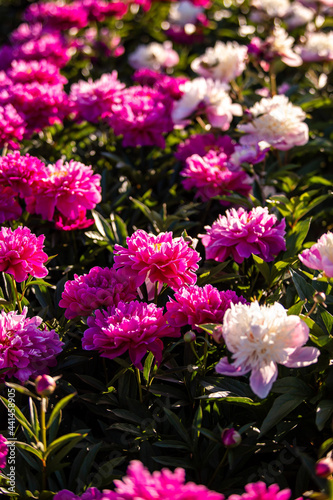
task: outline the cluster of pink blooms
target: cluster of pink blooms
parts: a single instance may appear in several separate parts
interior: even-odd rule
[[[164,346],[161,339],[165,337],[176,337],[180,336],[180,330],[167,324],[166,318],[163,314],[163,308],[158,307],[152,303],[149,304],[136,301],[132,301],[128,303],[120,302],[115,306],[111,306],[104,310],[96,310],[94,315],[87,318],[88,329],[84,333],[82,341],[83,348],[87,350],[98,350],[101,356],[111,359],[119,356],[128,350],[131,361],[137,368],[142,369],[142,365],[141,360],[148,351],[153,353],[158,363],[162,361],[163,350]]]
[[[169,325],[176,327],[181,327],[187,325],[200,332],[201,330],[197,325],[208,323],[222,323],[225,313],[230,307],[231,303],[246,303],[246,301],[241,295],[239,298],[233,290],[221,291],[209,284],[202,288],[196,285],[187,286],[182,288],[176,292],[173,299],[170,298],[166,305],[166,318]]]
[[[177,290],[183,286],[195,284],[197,279],[195,272],[198,268],[198,263],[200,259],[200,255],[185,241],[183,237],[173,238],[172,232],[160,233],[157,236],[149,234],[142,230],[137,230],[126,240],[128,248],[125,248],[117,244],[114,247],[114,267],[117,269],[122,268],[125,273],[131,278],[135,279],[137,288],[145,282],[166,284],[172,289]]]
[[[7,312],[1,311],[0,318],[0,370],[7,369],[0,375],[2,383],[6,378],[16,377],[22,383],[26,382],[30,377],[34,378],[38,375],[48,373],[48,368],[56,366],[57,362],[56,357],[62,350],[64,343],[59,340],[59,335],[53,330],[43,329],[39,328],[42,323],[42,318],[36,316],[31,318],[27,318],[27,308],[25,308],[21,314],[14,311]]]
[[[8,453],[7,441],[5,437],[1,434],[0,435],[0,469],[2,469],[6,467],[6,462],[7,462],[6,458]]]
[[[101,307],[106,308],[110,306],[117,305],[120,301],[124,302],[128,302],[137,298],[137,293],[135,283],[121,270],[116,270],[112,268],[101,268],[97,266],[91,269],[88,274],[82,276],[74,275],[74,280],[67,281],[60,301],[59,306],[66,309],[65,316],[68,319],[73,319],[79,316],[88,316],[95,310]]]
[[[219,262],[224,262],[230,255],[238,263],[242,263],[245,258],[249,258],[253,254],[257,255],[267,262],[272,261],[279,252],[286,249],[285,238],[285,220],[283,219],[279,222],[275,215],[269,213],[267,208],[257,207],[248,212],[241,207],[237,210],[233,209],[227,210],[225,215],[220,215],[218,219],[214,222],[212,226],[205,226],[206,234],[200,235],[203,244],[206,249],[206,258],[215,260]]]
[[[107,490],[100,491],[96,488],[89,488],[80,496],[73,493],[68,490],[62,490],[55,495],[54,500],[131,500],[135,499],[140,500],[203,500],[224,500],[224,495],[208,489],[202,485],[198,485],[192,482],[185,482],[185,469],[178,468],[173,472],[165,468],[160,471],[156,471],[151,474],[139,461],[132,461],[127,470],[127,475],[120,480],[114,480],[115,491]],[[265,483],[260,481],[256,483],[250,483],[245,486],[245,493],[240,495],[236,494],[229,496],[227,500],[289,500],[291,495],[291,489],[286,489],[280,490],[278,484],[273,484],[267,487]]]
[[[133,80],[143,86],[150,86],[164,94],[169,95],[172,99],[177,100],[183,95],[183,91],[181,90],[181,86],[188,80],[187,77],[176,77],[164,74],[157,71],[146,68],[143,68],[136,71],[133,76]]]
[[[333,278],[333,233],[329,232],[322,235],[314,245],[310,248],[303,251],[299,256],[300,261],[311,269],[323,271],[324,275],[329,278]]]
[[[44,246],[43,243],[46,236],[42,235],[37,237],[26,227],[19,226],[16,230],[12,231],[10,228],[2,227],[0,231],[0,271],[12,275],[16,282],[21,282],[27,279],[29,275],[39,278],[45,277],[48,273],[44,263],[48,260],[48,256],[43,250]]]
[[[0,221],[4,221],[18,218],[23,213],[18,199],[22,198],[25,202],[27,211],[32,214],[39,214],[46,220],[55,220],[57,228],[67,230],[87,227],[93,222],[86,218],[86,211],[92,209],[101,201],[100,175],[93,173],[92,167],[72,160],[64,163],[61,159],[53,165],[47,166],[37,158],[27,155],[21,156],[18,151],[0,158],[0,191],[2,200],[6,203],[0,202]]]

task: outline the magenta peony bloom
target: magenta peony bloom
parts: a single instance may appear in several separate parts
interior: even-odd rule
[[[45,170],[44,177],[40,179],[35,190],[34,196],[27,200],[27,210],[31,213],[41,214],[44,219],[52,221],[56,210],[69,219],[73,221],[82,217],[82,209],[88,210],[95,208],[96,204],[101,201],[101,188],[100,183],[101,175],[93,173],[92,167],[73,160],[66,162],[59,160],[53,165],[49,165]]]
[[[24,17],[25,20],[30,23],[41,23],[48,28],[49,28],[59,31],[64,31],[72,28],[76,28],[80,29],[86,27],[88,23],[87,12],[81,4],[81,2],[74,2],[71,4],[67,4],[60,0],[61,1],[37,2],[33,3],[25,10]]]
[[[101,307],[105,307],[116,305],[121,301],[126,302],[133,300],[137,298],[137,294],[135,285],[121,269],[117,271],[112,268],[103,268],[96,266],[91,269],[88,274],[80,276],[74,274],[74,280],[67,281],[60,301],[59,306],[66,309],[65,314],[66,319],[72,319],[78,316],[88,316],[95,310]]]
[[[109,17],[115,17],[116,19],[120,19],[126,14],[128,10],[128,6],[125,2],[119,1],[114,1],[110,3],[106,1],[102,0],[79,0],[79,2],[86,11],[88,16],[88,20],[91,21],[95,20],[100,22],[104,20]]]
[[[133,80],[143,86],[147,85],[169,96],[173,99],[178,100],[182,96],[183,92],[180,87],[188,80],[186,77],[176,77],[170,76],[148,68],[143,68],[136,71],[135,72],[132,78]]]
[[[248,305],[242,304],[232,304],[224,316],[223,325],[223,338],[228,349],[232,354],[232,364],[227,357],[222,358],[216,366],[217,373],[230,376],[241,376],[251,371],[250,386],[253,392],[261,398],[265,398],[269,393],[278,375],[277,363],[290,368],[305,367],[317,362],[320,351],[313,347],[303,347],[309,337],[309,327],[297,315],[289,315],[282,305],[278,303],[268,306],[260,306],[257,301]]]
[[[179,144],[175,156],[180,161],[185,162],[187,158],[195,154],[196,154],[202,157],[206,155],[210,151],[215,151],[218,153],[224,153],[229,158],[232,153],[234,152],[236,143],[227,135],[215,137],[214,134],[193,134],[183,143]]]
[[[226,428],[222,431],[221,436],[221,440],[224,446],[230,448],[238,446],[241,442],[242,438],[238,431],[237,431],[233,428]]]
[[[142,230],[137,230],[132,236],[127,238],[128,249],[116,244],[114,247],[114,260],[116,269],[121,268],[126,272],[129,277],[135,279],[138,287],[148,279],[152,283],[165,283],[172,288],[177,290],[183,286],[195,284],[197,279],[195,272],[198,268],[198,262],[200,259],[200,255],[186,243],[182,237],[172,239],[172,232],[160,233],[156,236],[152,234],[149,234]]]
[[[6,461],[7,463],[6,457],[8,453],[7,443],[7,439],[1,434],[0,435],[0,469],[2,469],[6,467]]]
[[[10,103],[3,106],[0,104],[0,148],[4,147],[5,145],[9,145],[13,149],[17,149],[21,146],[18,143],[22,140],[26,130],[26,124],[23,118],[19,114],[15,108]]]
[[[215,260],[219,262],[224,262],[230,255],[238,263],[242,263],[245,258],[249,258],[252,253],[260,257],[267,262],[274,260],[274,257],[282,250],[286,250],[285,237],[285,219],[279,222],[275,215],[269,214],[267,207],[256,207],[247,213],[243,208],[227,210],[225,216],[220,215],[218,219],[213,223],[212,227],[208,226],[205,227],[207,234],[201,235],[202,243],[206,249],[206,258]]]
[[[300,261],[311,269],[323,271],[326,277],[333,278],[333,233],[329,232],[324,234],[318,239],[317,243],[310,248],[303,251],[299,256]]]
[[[315,465],[315,472],[318,477],[326,478],[332,475],[333,473],[333,462],[332,458],[328,457],[326,457],[317,461]]]
[[[53,500],[104,500],[108,500],[109,496],[105,496],[109,493],[106,489],[101,493],[96,487],[89,487],[81,496],[73,493],[68,490],[62,490],[57,493],[53,498]]]
[[[22,214],[22,210],[16,198],[17,193],[12,190],[9,186],[5,187],[0,184],[0,224],[6,221],[15,220],[19,218]]]
[[[197,325],[208,323],[222,323],[225,313],[230,307],[231,303],[246,303],[246,301],[242,296],[238,297],[236,293],[232,290],[220,291],[209,283],[202,288],[198,286],[194,285],[182,288],[177,291],[174,296],[175,300],[170,298],[166,305],[167,311],[166,316],[168,324],[174,327],[181,327],[186,325],[190,325],[194,329],[200,332],[201,330]]]
[[[185,167],[179,174],[185,178],[182,183],[185,190],[196,189],[195,198],[200,198],[205,202],[216,196],[221,196],[236,193],[244,196],[248,196],[251,189],[252,180],[241,167],[237,167],[230,164],[228,165],[226,154],[213,151],[209,151],[204,157],[195,154],[187,158]],[[223,205],[227,202],[220,201]]]
[[[11,66],[7,71],[7,76],[11,79],[13,83],[27,83],[36,82],[40,84],[47,84],[51,85],[66,84],[68,80],[60,74],[58,67],[44,59],[37,61],[33,60],[33,61],[16,60],[12,61]]]
[[[36,157],[31,156],[27,154],[23,156],[17,151],[16,152],[7,154],[6,156],[0,157],[0,187],[10,186],[15,193],[21,198],[25,198],[33,194],[35,187],[34,187],[45,174],[45,164]]]
[[[45,329],[43,330],[38,328],[42,322],[42,318],[36,316],[32,318],[27,318],[27,310],[26,306],[21,314],[14,311],[7,312],[1,311],[0,316],[0,370],[5,369],[8,370],[0,375],[0,380],[3,382],[5,378],[15,377],[22,383],[26,382],[30,377],[34,378],[38,375],[48,373],[48,367],[52,367],[56,365],[56,357],[61,351],[64,343],[60,341],[57,333],[53,330],[49,331]]]
[[[69,218],[64,216],[60,213],[57,213],[54,218],[55,226],[58,230],[67,231],[77,230],[81,229],[85,229],[90,226],[94,223],[94,219],[87,219],[86,214],[86,209],[80,207],[79,214],[78,218],[74,219]]]
[[[180,336],[180,330],[167,324],[162,308],[158,308],[154,303],[148,304],[135,301],[128,303],[120,302],[115,306],[108,307],[107,310],[95,310],[95,316],[89,316],[87,320],[88,328],[84,333],[82,344],[83,348],[87,350],[98,350],[101,356],[111,359],[119,356],[128,351],[131,361],[137,368],[142,369],[142,365],[141,360],[148,350],[153,353],[158,363],[162,361],[163,344],[162,337],[176,337]]]
[[[287,489],[279,490],[279,486],[277,484],[273,484],[267,487],[264,482],[260,481],[256,483],[250,483],[245,486],[245,490],[246,492],[241,495],[234,494],[229,496],[227,500],[289,500],[291,494],[291,490]]]
[[[107,73],[103,74],[102,77],[94,82],[90,79],[86,82],[81,80],[71,86],[70,96],[70,100],[73,104],[73,111],[76,112],[79,118],[85,120],[95,123],[100,119],[102,115],[106,115],[111,112],[111,107],[115,100],[115,95],[126,86],[118,80],[118,75],[116,71],[109,74]]]
[[[44,277],[49,273],[44,265],[48,258],[47,254],[42,249],[45,236],[43,235],[37,237],[26,227],[19,226],[16,230],[12,231],[10,228],[2,227],[0,231],[0,272],[4,272],[12,275],[17,282],[21,282],[27,279],[29,275],[39,278]]]
[[[147,146],[156,146],[163,149],[165,145],[163,134],[173,130],[173,124],[171,118],[172,99],[157,90],[148,87],[134,86],[126,89],[116,95],[115,101],[111,108],[112,114],[106,117],[109,124],[114,130],[115,135],[123,135],[122,143],[124,147]]]

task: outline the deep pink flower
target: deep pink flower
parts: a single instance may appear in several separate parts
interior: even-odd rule
[[[19,218],[22,213],[22,209],[18,202],[16,198],[17,193],[12,190],[9,186],[5,187],[0,184],[0,224],[6,221],[15,220]]]
[[[6,467],[6,461],[7,463],[6,457],[8,453],[7,440],[1,433],[0,435],[0,469],[2,469]]]
[[[6,378],[16,377],[22,383],[26,382],[30,377],[34,378],[38,375],[48,373],[48,367],[52,367],[56,365],[56,357],[61,351],[64,343],[59,340],[59,335],[53,330],[39,329],[43,319],[37,316],[31,318],[27,318],[27,308],[20,314],[13,310],[7,313],[1,310],[0,317],[0,370],[7,368],[6,372],[0,375],[1,382]]]
[[[86,11],[88,16],[89,21],[96,20],[100,22],[104,20],[109,17],[115,17],[116,19],[120,19],[126,14],[128,10],[128,6],[125,2],[121,1],[114,1],[110,3],[103,0],[79,0],[79,2]]]
[[[171,119],[171,115],[172,99],[157,90],[148,87],[134,86],[126,89],[116,95],[114,104],[111,107],[112,114],[106,117],[109,124],[114,130],[115,135],[123,135],[122,143],[124,147],[147,146],[156,146],[163,149],[165,145],[163,134],[170,132],[173,128],[173,123]]]
[[[245,490],[246,492],[241,495],[234,494],[229,496],[227,500],[289,500],[291,493],[291,489],[286,489],[280,490],[278,484],[273,484],[267,487],[264,482],[260,481],[256,483],[250,483],[245,486]]]
[[[119,302],[117,306],[111,306],[104,310],[96,310],[94,315],[87,318],[88,329],[84,333],[82,344],[83,348],[87,350],[98,350],[101,356],[111,359],[119,356],[128,351],[131,361],[137,368],[142,369],[142,365],[141,360],[148,350],[153,353],[158,363],[162,360],[163,345],[162,338],[167,337],[177,337],[181,335],[179,329],[174,328],[167,324],[163,312],[163,308],[158,308],[154,303],[148,304],[136,301],[127,303]]]
[[[0,145],[1,149],[4,145],[9,145],[13,149],[18,149],[19,145],[18,143],[22,140],[25,133],[26,128],[26,124],[23,118],[19,114],[15,108],[10,103],[5,105],[0,105]]]
[[[242,296],[238,297],[236,293],[232,290],[220,291],[209,283],[202,288],[195,285],[181,288],[175,294],[173,299],[170,298],[166,305],[167,310],[166,317],[169,324],[174,327],[181,327],[186,325],[190,325],[194,329],[200,332],[201,330],[197,325],[208,323],[222,323],[225,313],[232,303],[246,303],[246,301]]]
[[[57,213],[54,218],[55,226],[58,230],[65,231],[70,231],[74,230],[85,229],[90,226],[94,223],[94,219],[87,219],[86,215],[87,211],[83,208],[79,208],[79,214],[78,218],[74,219],[69,218],[64,216],[60,213]]]
[[[55,391],[56,387],[56,380],[52,377],[46,374],[42,374],[44,375],[38,375],[35,380],[35,389],[37,393],[38,394],[43,397],[47,397],[51,395]]]
[[[315,465],[315,472],[318,477],[326,478],[332,475],[333,471],[333,462],[332,458],[328,457],[326,457],[317,461]]]
[[[67,84],[67,79],[60,74],[58,67],[46,60],[42,60],[37,61],[33,60],[33,61],[16,60],[12,61],[11,66],[7,71],[7,76],[11,79],[13,83],[25,83],[36,82],[42,84],[56,85],[61,84]]]
[[[113,73],[106,73],[102,75],[102,77],[94,82],[90,79],[86,82],[81,80],[71,86],[70,99],[74,106],[73,111],[77,113],[79,118],[95,123],[100,119],[102,115],[106,115],[111,112],[111,107],[115,100],[115,95],[126,86],[118,80],[118,75],[116,71],[111,72]]]
[[[299,256],[300,261],[311,269],[319,270],[323,272],[327,277],[332,278],[333,276],[333,233],[329,232],[324,234],[318,239],[317,243],[310,248],[303,251]]]
[[[67,281],[60,301],[59,306],[66,309],[65,316],[68,319],[72,319],[78,316],[88,316],[95,310],[101,307],[105,307],[116,305],[121,301],[126,302],[137,298],[137,294],[135,284],[132,280],[128,279],[125,273],[121,270],[116,271],[114,268],[103,268],[96,266],[91,269],[88,274],[80,276],[74,274],[74,280]]]
[[[19,46],[30,40],[37,40],[43,35],[50,31],[45,29],[42,23],[21,23],[15,30],[11,32],[9,37],[11,42],[13,46]]]
[[[196,189],[195,198],[200,198],[204,201],[207,201],[216,196],[221,196],[236,193],[244,196],[248,196],[251,189],[252,180],[245,171],[240,168],[227,163],[227,155],[223,153],[217,153],[214,151],[210,151],[203,157],[195,154],[187,158],[185,167],[179,174],[185,178],[182,182],[183,188],[187,190]],[[227,203],[222,201],[222,204]]]
[[[214,134],[193,134],[183,143],[179,144],[175,156],[180,161],[185,162],[187,158],[195,154],[196,154],[202,157],[206,155],[209,151],[213,150],[219,153],[224,153],[229,158],[232,153],[234,152],[236,143],[227,135],[215,137]]]
[[[53,165],[49,165],[45,170],[45,175],[39,182],[33,197],[27,201],[27,210],[31,213],[41,214],[44,219],[49,220],[53,220],[56,209],[65,217],[74,221],[78,219],[82,216],[82,209],[89,210],[95,208],[96,204],[101,201],[101,188],[100,183],[101,175],[93,173],[92,167],[73,160],[66,162],[59,160]]]
[[[241,442],[242,438],[238,431],[237,431],[233,428],[226,428],[222,431],[221,435],[221,439],[224,446],[229,448],[238,446]]]
[[[72,28],[76,28],[80,29],[85,27],[88,23],[87,12],[81,4],[81,2],[74,2],[71,4],[67,4],[61,0],[60,1],[38,2],[33,3],[25,10],[24,17],[25,20],[30,23],[43,23],[46,27],[61,31],[68,30]]]
[[[242,263],[245,258],[249,258],[252,253],[260,257],[267,262],[272,261],[279,252],[286,249],[285,238],[285,219],[279,222],[275,215],[269,213],[267,208],[257,207],[247,213],[243,208],[227,210],[225,216],[220,215],[218,219],[213,223],[212,227],[208,226],[205,227],[207,234],[201,236],[202,242],[206,249],[206,258],[215,260],[219,262],[224,262],[230,255],[238,263]]]
[[[200,259],[200,255],[186,243],[182,237],[172,239],[172,232],[160,233],[156,236],[152,234],[149,234],[142,230],[137,230],[132,236],[127,238],[128,249],[116,244],[114,247],[114,260],[116,269],[121,268],[126,272],[129,277],[134,278],[139,286],[147,279],[152,283],[158,282],[165,283],[172,288],[176,290],[183,286],[195,284],[197,278],[195,272],[198,268],[198,262]]]
[[[4,272],[12,275],[17,282],[21,282],[27,279],[29,275],[39,278],[44,277],[49,273],[44,265],[48,258],[47,254],[43,251],[45,235],[37,236],[26,227],[20,226],[13,231],[10,228],[2,227],[0,231],[0,272]]]
[[[176,77],[170,76],[148,68],[141,68],[135,72],[132,78],[133,80],[143,86],[146,85],[152,87],[176,100],[182,96],[183,92],[180,87],[185,83],[188,79],[184,77]]]
[[[16,194],[18,194],[22,199],[32,195],[34,191],[34,187],[45,174],[45,164],[36,157],[30,156],[29,154],[21,155],[17,150],[16,152],[7,154],[6,156],[0,157],[0,187],[10,186]]]

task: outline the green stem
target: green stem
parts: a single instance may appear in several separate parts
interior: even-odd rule
[[[328,494],[329,500],[333,500],[333,480],[332,478],[328,478],[327,480]]]
[[[205,338],[204,347],[203,364],[202,368],[203,374],[204,376],[206,372],[206,368],[208,353],[208,334],[206,331]]]
[[[20,300],[19,298],[19,294],[17,288],[16,282],[14,278],[10,275],[9,275],[13,284],[14,291],[15,295],[15,299],[18,307],[19,313],[22,313],[22,307],[21,302],[22,298],[22,296]]]
[[[270,84],[271,95],[272,97],[276,95],[277,94],[276,81],[276,77],[275,73],[273,69],[273,65],[271,65],[270,68],[269,72]]]
[[[47,449],[46,428],[46,420],[45,420],[47,405],[48,398],[46,397],[42,397],[40,410],[41,422],[42,444],[43,442],[43,457],[44,457],[46,453]],[[42,465],[43,463],[42,478],[42,489],[45,490],[46,488],[46,460],[43,458]]]
[[[154,302],[157,306],[158,294],[159,283],[157,280],[155,283],[154,301]]]
[[[138,386],[139,394],[140,403],[144,402],[143,401],[142,391],[141,382],[141,376],[140,371],[136,366],[135,368],[135,372]]]
[[[208,484],[208,488],[210,488],[214,481],[217,475],[217,474],[224,464],[226,460],[228,453],[228,449],[227,449],[224,454],[220,462],[215,470],[213,475],[210,480]]]
[[[195,355],[195,356],[200,363],[200,358],[197,353],[195,347],[195,342],[191,342],[190,345],[190,346],[192,350]]]

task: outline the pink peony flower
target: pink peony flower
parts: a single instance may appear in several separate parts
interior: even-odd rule
[[[121,269],[117,271],[112,268],[101,268],[97,266],[91,269],[88,274],[80,276],[74,274],[74,280],[67,281],[60,301],[59,306],[66,309],[65,316],[68,319],[72,319],[78,316],[88,316],[95,310],[101,307],[105,307],[116,305],[121,301],[126,302],[133,300],[137,297],[136,287],[132,279],[131,281]]]
[[[6,221],[15,220],[19,218],[22,213],[22,209],[18,202],[16,198],[17,193],[12,190],[9,186],[5,187],[0,184],[0,224]]]
[[[33,194],[35,187],[34,187],[45,174],[45,164],[36,157],[31,156],[27,154],[23,156],[17,151],[16,152],[7,154],[6,156],[0,157],[0,187],[10,186],[12,190],[22,198],[25,198]]]
[[[193,285],[179,289],[175,294],[174,299],[170,298],[166,305],[167,310],[166,315],[167,321],[171,326],[179,328],[186,325],[190,325],[194,329],[200,332],[201,330],[197,325],[208,323],[222,323],[225,313],[230,307],[231,303],[246,303],[246,301],[241,295],[239,298],[233,290],[221,291],[207,283],[203,288]]]
[[[86,214],[86,209],[80,207],[79,214],[78,218],[74,219],[69,218],[64,216],[60,213],[56,213],[54,220],[55,224],[55,228],[62,231],[68,231],[84,229],[91,226],[95,221],[92,219],[87,219]]]
[[[96,204],[101,201],[101,188],[100,183],[101,175],[93,173],[92,167],[73,160],[66,162],[59,160],[53,165],[49,165],[45,170],[45,174],[39,181],[33,196],[27,200],[27,210],[31,213],[41,214],[45,220],[53,220],[56,209],[60,213],[65,217],[73,221],[82,217],[82,209],[88,210],[95,208]]]
[[[172,232],[160,233],[156,236],[152,234],[149,234],[142,230],[137,230],[132,236],[127,238],[128,249],[116,244],[114,247],[114,260],[116,269],[121,268],[125,271],[130,278],[134,278],[138,287],[148,279],[152,283],[165,283],[172,288],[177,290],[183,286],[195,284],[197,278],[195,272],[198,268],[199,254],[187,244],[183,238],[172,238]]]
[[[47,254],[43,250],[44,235],[36,237],[27,227],[20,226],[13,231],[10,228],[2,227],[0,231],[0,272],[4,272],[12,275],[17,282],[21,282],[27,279],[29,275],[39,278],[44,277],[49,273],[44,265],[48,258]]]
[[[325,32],[319,31],[321,32],[308,32],[305,37],[303,45],[298,45],[298,50],[303,61],[305,62],[328,61],[333,61],[333,31]]]
[[[324,275],[330,278],[333,278],[333,233],[329,232],[324,234],[318,239],[317,243],[310,248],[303,251],[299,256],[300,261],[311,269],[323,271]]]
[[[320,351],[313,347],[301,347],[307,342],[309,335],[309,327],[297,316],[288,314],[282,305],[277,303],[269,306],[260,306],[257,301],[248,305],[242,304],[232,304],[224,316],[223,325],[223,335],[226,346],[232,354],[232,364],[226,356],[220,360],[216,366],[217,373],[232,376],[241,376],[251,371],[250,386],[253,392],[261,398],[265,398],[269,393],[278,374],[277,363],[281,364],[289,368],[305,367],[317,362]]]
[[[333,462],[332,458],[328,457],[326,457],[317,461],[315,465],[315,472],[318,477],[326,478],[332,475],[333,473]]]
[[[6,461],[7,463],[6,457],[8,453],[7,440],[1,433],[0,435],[0,469],[2,469],[6,467]]]
[[[142,369],[142,365],[141,360],[148,350],[153,353],[158,363],[162,361],[163,344],[162,337],[176,337],[180,336],[180,330],[168,325],[163,314],[163,308],[158,308],[154,303],[148,304],[135,301],[128,303],[120,302],[116,305],[108,307],[107,310],[96,310],[93,316],[89,316],[87,320],[88,328],[84,333],[82,344],[83,348],[87,350],[98,350],[101,356],[111,359],[119,356],[128,351],[131,361],[137,368]]]
[[[0,370],[5,369],[8,370],[0,375],[0,380],[3,381],[7,378],[15,377],[22,383],[26,382],[30,377],[34,378],[38,375],[48,373],[48,367],[52,367],[56,365],[56,357],[61,351],[64,343],[60,341],[57,333],[53,330],[49,331],[45,329],[38,328],[42,322],[42,318],[36,316],[32,318],[27,318],[27,309],[26,306],[21,314],[14,311],[7,312],[1,311],[0,316]]]
[[[173,128],[173,124],[171,118],[171,113],[172,99],[157,90],[148,87],[134,86],[126,89],[116,95],[115,101],[111,108],[112,114],[106,117],[109,124],[114,130],[115,135],[123,135],[122,145],[125,147],[146,146],[156,146],[163,149],[165,145],[163,134],[170,132]]]
[[[229,159],[229,156],[234,152],[236,143],[227,135],[222,136],[220,135],[216,137],[212,134],[193,134],[183,143],[179,144],[175,156],[180,161],[185,162],[187,158],[195,154],[196,154],[202,157],[206,155],[209,151],[213,150],[219,153],[225,153]]]
[[[90,79],[86,82],[81,80],[71,86],[70,99],[74,106],[73,111],[77,113],[79,118],[85,120],[95,123],[100,119],[102,115],[106,115],[111,112],[111,107],[115,100],[115,95],[126,86],[117,79],[118,75],[116,71],[111,72],[113,73],[106,73],[102,75],[102,77],[94,82]]]
[[[43,23],[44,26],[59,31],[64,31],[72,28],[76,28],[80,29],[86,27],[88,23],[87,12],[81,4],[81,2],[74,2],[71,4],[67,4],[61,0],[57,1],[41,2],[36,2],[32,4],[25,10],[24,17],[25,20],[30,23]]]
[[[257,144],[261,141],[265,141],[276,149],[284,151],[288,150],[296,146],[305,145],[308,141],[308,125],[302,122],[307,116],[300,107],[293,105],[285,95],[276,95],[271,98],[264,98],[248,110],[254,119],[248,123],[238,125],[239,130],[245,132],[247,135],[241,137],[240,142],[243,145],[252,145]]]
[[[291,490],[287,489],[279,490],[279,486],[277,484],[273,484],[267,487],[265,483],[260,481],[256,483],[250,483],[245,486],[245,490],[246,492],[241,495],[234,494],[229,496],[227,500],[289,500],[291,494]]]
[[[115,17],[116,19],[120,19],[126,14],[128,10],[128,6],[125,2],[119,1],[114,1],[110,3],[103,0],[80,0],[79,2],[86,11],[88,16],[88,20],[91,21],[95,20],[99,22],[103,21],[109,17]]]
[[[279,222],[275,215],[269,214],[267,207],[256,207],[248,213],[243,208],[227,210],[225,216],[220,215],[218,219],[213,223],[212,227],[206,226],[207,235],[200,235],[203,244],[206,249],[206,258],[215,260],[219,262],[224,262],[230,255],[238,263],[242,263],[245,258],[249,258],[252,253],[260,257],[267,262],[272,261],[279,252],[286,249],[285,238],[285,219]]]
[[[223,153],[218,154],[214,151],[210,151],[203,157],[195,154],[186,159],[186,166],[179,174],[185,178],[182,182],[183,188],[187,190],[196,189],[195,198],[200,198],[205,202],[216,196],[221,196],[236,193],[244,196],[248,196],[251,189],[252,180],[242,168],[233,166],[227,162],[227,156]],[[223,205],[227,202],[220,201]]]
[[[222,431],[221,435],[221,439],[224,446],[230,448],[238,446],[241,442],[242,438],[238,431],[237,431],[233,428],[226,428]]]
[[[26,124],[23,118],[19,114],[12,104],[9,103],[4,105],[5,106],[0,105],[0,148],[4,147],[5,145],[9,145],[13,149],[17,149],[21,146],[18,143],[23,139],[26,129]]]
[[[136,71],[135,72],[132,78],[133,80],[143,86],[147,85],[171,97],[172,99],[177,100],[181,97],[183,93],[180,87],[185,83],[188,79],[184,77],[176,77],[170,76],[147,68],[143,68]]]
[[[47,84],[51,85],[66,84],[68,80],[60,74],[58,67],[44,59],[37,61],[32,61],[16,60],[12,61],[11,66],[7,71],[7,76],[11,79],[13,83],[27,83],[36,82],[40,84]]]
[[[51,395],[55,391],[56,387],[56,380],[52,377],[46,374],[44,374],[36,377],[35,382],[35,389],[38,395],[42,396],[43,397],[47,397]]]
[[[263,41],[257,37],[254,37],[248,47],[249,54],[254,54],[259,61],[258,62],[265,71],[269,71],[271,62],[275,60],[280,60],[290,67],[296,67],[302,65],[302,58],[293,50],[294,38],[289,36],[287,32],[280,26],[275,26],[270,36],[269,36]]]

